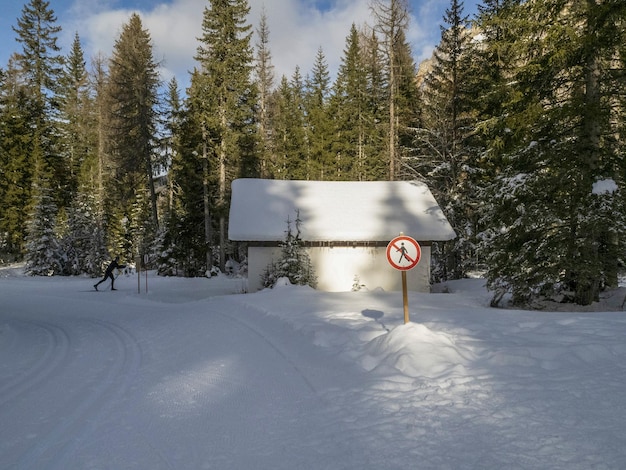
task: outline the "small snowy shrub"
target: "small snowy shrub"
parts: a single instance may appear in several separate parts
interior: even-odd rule
[[[278,261],[274,261],[268,265],[262,276],[262,279],[264,287],[273,287],[279,278],[287,278],[294,285],[308,285],[315,288],[316,278],[312,264],[300,236],[300,231],[301,221],[299,217],[299,211],[296,211],[296,235],[293,234],[291,221],[288,217],[285,241],[281,243],[281,257]]]
[[[365,285],[361,283],[360,279],[358,275],[355,275],[354,277],[352,286],[351,291],[356,292],[357,292],[365,288]]]

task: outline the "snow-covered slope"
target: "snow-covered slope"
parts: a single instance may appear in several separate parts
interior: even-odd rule
[[[29,278],[3,270],[0,279],[0,468],[23,469],[408,469],[578,469],[626,467],[626,342],[626,318],[622,312],[570,313],[527,312],[489,309],[480,279],[450,285],[450,294],[410,294],[411,323],[404,326],[401,295],[381,292],[327,293],[289,286],[253,294],[241,294],[241,281],[228,279],[180,279],[149,277],[149,292],[138,294],[136,277],[118,278],[118,291],[93,292],[91,278]]]

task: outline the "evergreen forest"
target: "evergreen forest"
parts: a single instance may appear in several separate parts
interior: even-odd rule
[[[626,233],[626,3],[622,0],[484,0],[473,17],[466,15],[462,0],[450,0],[442,20],[441,39],[431,58],[417,65],[406,34],[410,19],[408,0],[371,0],[371,24],[354,24],[345,34],[345,46],[337,73],[329,71],[324,51],[319,48],[311,70],[294,69],[290,76],[276,76],[272,65],[271,36],[265,13],[258,24],[250,25],[248,0],[206,0],[201,29],[188,88],[181,91],[176,79],[163,83],[150,34],[138,13],[131,14],[115,41],[110,56],[85,57],[79,34],[66,52],[57,45],[61,27],[49,0],[28,0],[15,22],[16,47],[7,64],[0,64],[0,263],[24,261],[30,275],[101,275],[105,262],[117,254],[124,260],[145,259],[163,275],[204,276],[246,256],[244,248],[227,240],[230,181],[246,177],[319,180],[421,180],[431,189],[456,232],[457,239],[433,246],[433,281],[463,278],[477,271],[485,276],[496,306],[506,297],[515,305],[530,306],[540,297],[587,305],[598,299],[601,291],[617,287],[624,266]]]

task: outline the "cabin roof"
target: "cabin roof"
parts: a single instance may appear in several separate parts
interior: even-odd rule
[[[443,241],[455,238],[455,233],[426,184],[417,181],[367,182],[353,182],[250,179],[233,180],[229,225],[229,238],[234,241],[280,241],[285,239],[287,220],[291,221],[292,234],[296,232],[295,221],[298,212],[301,222],[301,239],[307,241],[389,241],[401,232],[420,241]]]

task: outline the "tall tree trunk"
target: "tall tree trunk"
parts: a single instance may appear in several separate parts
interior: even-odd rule
[[[399,88],[399,78],[396,70],[398,65],[397,48],[404,31],[408,26],[409,17],[408,10],[408,4],[406,0],[389,0],[389,2],[382,0],[375,0],[371,8],[376,18],[378,25],[385,39],[388,71],[389,105],[389,134],[388,138],[389,154],[389,180],[396,180],[396,165],[398,149],[398,119],[396,105],[397,96]]]
[[[226,133],[224,133],[220,142],[219,155],[219,186],[218,207],[220,208],[219,231],[220,244],[219,255],[219,266],[221,271],[224,272],[225,270],[226,224],[225,218],[226,198],[226,165],[227,147],[225,137]],[[220,116],[222,129],[226,130],[228,125],[226,115],[225,104],[220,110]]]
[[[601,100],[600,84],[601,80],[601,74],[599,51],[594,49],[589,51],[585,61],[585,77],[584,106],[581,138],[583,155],[586,161],[584,166],[588,168],[591,174],[596,172],[601,162],[601,124],[600,120]],[[583,305],[588,305],[599,298],[600,284],[596,270],[592,268],[586,276],[579,277],[576,286],[576,303]],[[594,266],[604,265],[608,260],[600,259],[599,247],[603,241],[608,239],[609,235],[603,227],[595,227],[591,234],[587,235],[588,242],[585,248],[587,262]],[[596,24],[596,11],[598,7],[596,0],[587,0],[587,34],[589,38],[595,37],[595,29],[603,25]],[[617,265],[614,272],[617,277]],[[586,178],[583,184],[587,184]]]
[[[150,195],[151,206],[151,210],[153,222],[154,231],[158,231],[159,227],[159,223],[157,205],[157,197],[156,193],[155,188],[154,178],[152,165],[148,162],[148,183]]]
[[[203,129],[203,154],[202,158],[203,168],[203,198],[204,220],[205,243],[206,255],[206,270],[208,274],[213,266],[212,255],[212,238],[211,221],[209,191],[209,172],[207,140],[207,134],[205,129]]]
[[[393,60],[394,61],[393,47],[391,47],[389,59],[390,63],[390,73],[389,78],[390,78],[389,117],[389,181],[395,181],[395,171],[396,149],[397,133],[396,116],[395,101],[396,85]]]

